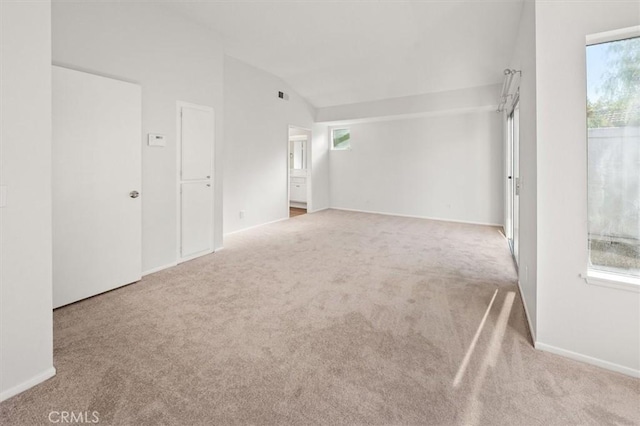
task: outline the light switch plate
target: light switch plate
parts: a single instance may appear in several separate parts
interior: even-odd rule
[[[1,186],[0,187],[0,208],[2,208],[6,206],[7,198],[7,187],[3,185]]]
[[[163,147],[166,146],[166,140],[165,135],[161,134],[150,134],[152,133],[148,134],[148,145],[151,146]]]

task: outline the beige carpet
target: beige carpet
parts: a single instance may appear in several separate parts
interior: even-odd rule
[[[302,216],[228,237],[225,250],[144,278],[142,282],[54,311],[54,336],[56,377],[0,405],[1,425],[47,425],[50,411],[99,412],[100,424],[131,425],[297,424],[302,425],[364,424],[407,425],[571,425],[638,424],[640,420],[640,380],[532,349],[506,243],[496,228],[330,210]]]

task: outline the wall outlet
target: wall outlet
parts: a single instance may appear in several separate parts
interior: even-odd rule
[[[239,218],[242,219],[245,217],[245,212],[244,210],[240,210],[239,213]]]

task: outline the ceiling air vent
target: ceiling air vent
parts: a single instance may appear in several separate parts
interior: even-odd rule
[[[278,97],[281,99],[285,100],[289,100],[289,95],[281,91],[278,92]]]

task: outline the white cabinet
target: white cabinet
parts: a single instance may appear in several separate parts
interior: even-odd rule
[[[306,177],[290,177],[290,201],[294,202],[307,203],[307,198]]]

